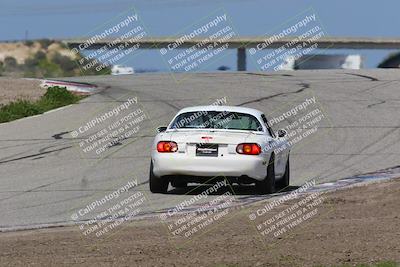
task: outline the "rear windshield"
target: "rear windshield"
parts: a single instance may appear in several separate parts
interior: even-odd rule
[[[262,131],[262,127],[260,123],[257,118],[249,114],[235,112],[219,111],[198,111],[192,112],[183,113],[177,116],[171,125],[171,129],[189,128],[212,129],[222,129],[241,130],[258,131]]]

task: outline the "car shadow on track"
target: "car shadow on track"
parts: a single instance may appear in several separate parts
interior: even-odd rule
[[[259,195],[256,190],[254,185],[243,186],[235,185],[223,187],[215,191],[208,194],[211,195],[221,195],[229,191],[234,195]],[[200,194],[213,187],[213,184],[202,184],[200,185],[189,185],[183,188],[174,188],[168,191],[167,194],[182,195],[196,195]],[[290,192],[300,187],[298,186],[289,186],[283,189],[279,189],[273,194]]]

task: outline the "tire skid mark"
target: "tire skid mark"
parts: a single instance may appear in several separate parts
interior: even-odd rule
[[[293,94],[297,94],[302,92],[306,89],[310,87],[309,84],[302,83],[298,84],[302,86],[303,87],[293,92],[278,93],[276,94],[264,97],[253,100],[247,101],[239,104],[236,106],[242,106],[248,104],[259,102],[281,96],[285,96]]]
[[[41,152],[25,156],[24,156],[17,158],[0,161],[0,164],[4,164],[5,163],[17,161],[25,159],[32,158],[43,155],[45,155],[56,152],[60,152],[60,151],[68,149],[74,147],[72,146],[68,146],[64,147],[48,151]],[[41,148],[40,150],[42,150]]]
[[[382,100],[376,103],[370,104],[366,107],[369,108],[370,108],[374,106],[379,105],[386,103],[386,100]]]
[[[371,81],[379,81],[379,79],[371,76],[359,74],[353,73],[345,73],[343,74],[350,75],[360,77],[368,79]]]

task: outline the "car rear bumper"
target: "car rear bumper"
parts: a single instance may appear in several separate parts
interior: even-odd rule
[[[268,160],[261,156],[249,155],[229,155],[222,157],[201,157],[197,156],[189,157],[185,154],[176,153],[172,154],[168,153],[155,153],[152,156],[154,174],[159,177],[164,176],[191,176],[212,177],[219,176],[234,177],[247,176],[256,180],[264,180],[267,174],[267,164]]]

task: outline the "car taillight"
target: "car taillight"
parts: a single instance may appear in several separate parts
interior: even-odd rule
[[[259,145],[255,143],[241,143],[243,144],[239,144],[236,149],[236,152],[240,154],[253,155],[257,155],[261,153],[261,149],[260,145]]]
[[[175,152],[178,150],[178,147],[176,142],[168,141],[159,141],[157,145],[157,151],[162,153]]]

